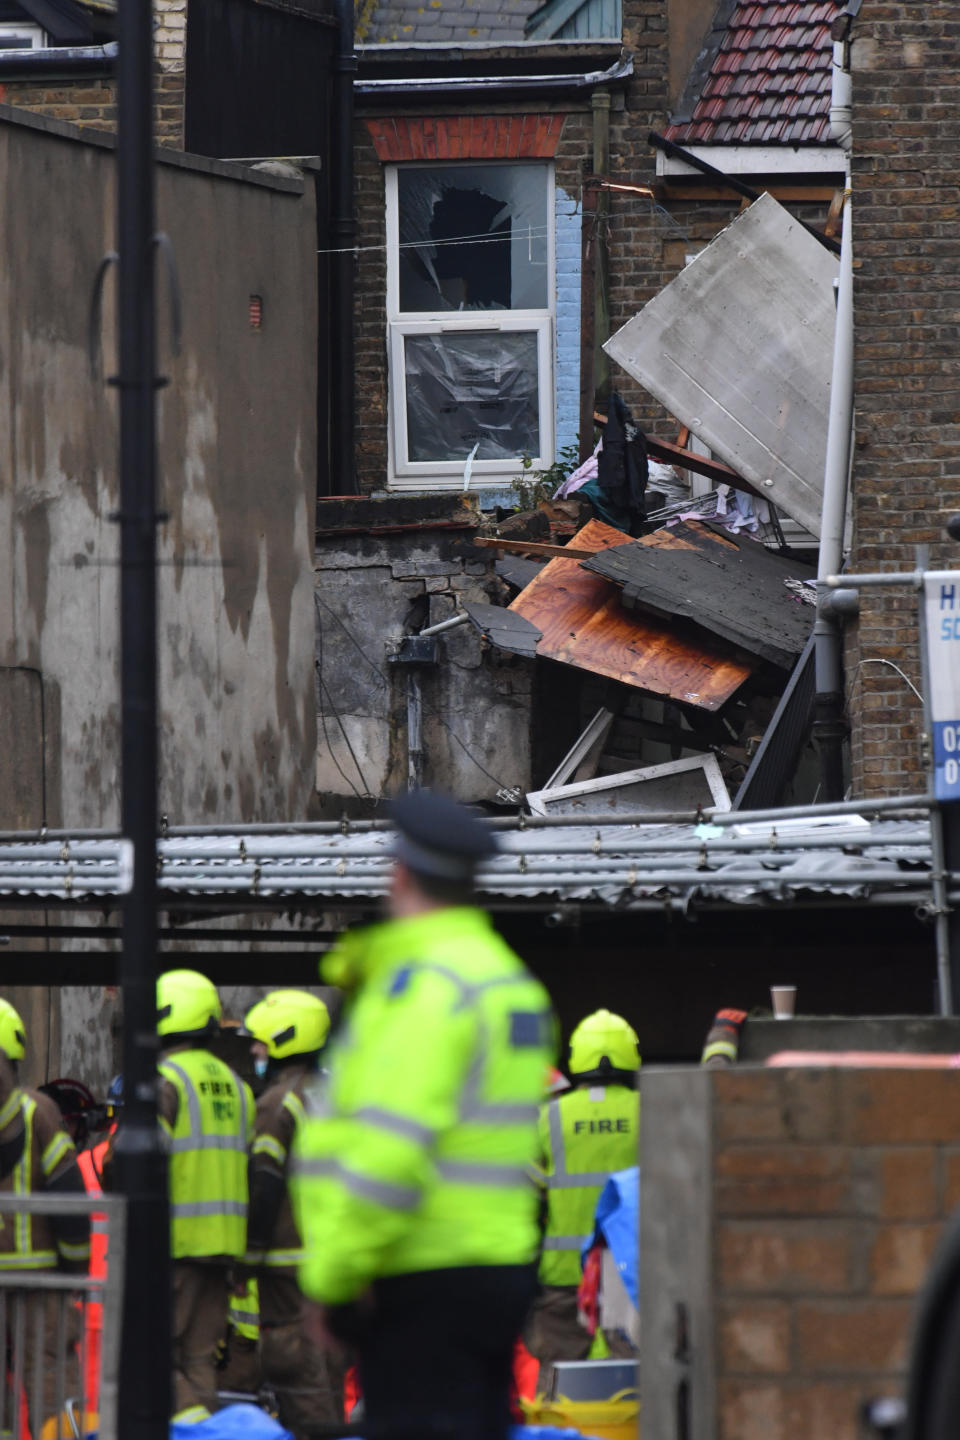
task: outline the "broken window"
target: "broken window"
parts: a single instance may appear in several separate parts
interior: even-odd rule
[[[502,481],[515,475],[525,454],[545,465],[553,459],[552,370],[552,174],[544,163],[475,163],[397,167],[388,172],[388,289],[392,430],[392,483],[402,485],[463,484],[464,467],[471,456],[473,482]]]

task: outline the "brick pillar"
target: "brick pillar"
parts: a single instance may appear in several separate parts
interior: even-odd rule
[[[960,1197],[960,1083],[954,1070],[782,1069],[743,1066],[726,1071],[682,1069],[644,1071],[642,1082],[641,1371],[644,1440],[675,1440],[678,1406],[686,1406],[690,1440],[791,1440],[817,1436],[857,1440],[859,1407],[868,1399],[902,1393],[915,1300],[945,1221]]]
[[[925,5],[868,0],[853,26],[854,206],[856,365],[856,438],[853,470],[854,570],[912,569],[916,543],[931,543],[934,565],[960,566],[960,547],[944,540],[944,520],[960,508],[960,415],[956,399],[958,366],[956,320],[960,296],[957,276],[960,253],[955,166],[960,75],[942,38],[960,23],[958,0],[933,0]],[[908,793],[925,788],[920,747],[921,707],[910,686],[921,687],[914,596],[887,589],[864,593],[859,624],[850,628],[846,650],[846,681],[853,736],[853,782],[857,795]]]
[[[183,149],[187,6],[187,0],[154,0],[155,32],[155,51],[157,78],[155,124],[158,144]]]

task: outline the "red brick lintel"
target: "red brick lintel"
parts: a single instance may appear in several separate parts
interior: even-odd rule
[[[384,162],[485,159],[551,158],[555,155],[565,117],[561,114],[498,115],[423,118],[399,117],[365,120],[379,159]]]

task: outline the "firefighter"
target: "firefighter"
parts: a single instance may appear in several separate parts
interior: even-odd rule
[[[280,1423],[299,1439],[318,1424],[335,1424],[343,1419],[342,1377],[335,1357],[314,1343],[304,1328],[304,1303],[297,1279],[297,1266],[302,1258],[302,1248],[287,1189],[291,1148],[304,1117],[303,1088],[315,1074],[331,1023],[327,1007],[318,997],[299,989],[272,992],[248,1012],[245,1022],[256,1064],[264,1069],[267,1087],[258,1100],[251,1157],[248,1262],[255,1265],[260,1298],[262,1377],[276,1396]]]
[[[539,1271],[541,1289],[527,1330],[527,1346],[541,1364],[540,1389],[548,1393],[553,1364],[560,1360],[584,1360],[591,1351],[591,1335],[578,1319],[577,1291],[581,1276],[581,1253],[593,1234],[595,1206],[610,1173],[638,1164],[639,1122],[638,1070],[640,1063],[637,1034],[625,1019],[603,1008],[582,1020],[570,1038],[569,1070],[574,1087],[550,1100],[541,1110],[540,1133],[546,1201],[546,1225]],[[632,1354],[632,1347],[614,1334],[607,1334],[607,1353]]]
[[[534,1292],[538,1244],[537,1197],[527,1172],[536,1154],[536,1115],[545,1069],[554,1059],[555,1027],[547,995],[472,902],[473,870],[496,849],[491,831],[455,801],[416,791],[393,804],[396,837],[387,921],[344,937],[322,966],[325,979],[350,991],[344,1020],[329,1049],[329,1073],[299,1134],[293,1197],[306,1252],[299,1271],[302,1291],[316,1302],[315,1326],[356,1346],[367,1419],[398,1437],[420,1436],[444,1427],[461,1440],[502,1440],[507,1435],[512,1351]]]
[[[43,1216],[9,1212],[3,1216],[2,1195],[40,1193],[67,1197],[86,1193],[73,1144],[61,1123],[59,1108],[50,1097],[18,1085],[18,1067],[26,1048],[26,1036],[20,1017],[12,1005],[0,999],[0,1271],[23,1274],[59,1270],[86,1275],[90,1259],[90,1227],[87,1215]],[[57,1408],[58,1355],[58,1297],[39,1292],[28,1300],[24,1326],[24,1355],[20,1357],[28,1406],[34,1402],[34,1366],[42,1365],[42,1403],[45,1417],[54,1415]],[[78,1337],[73,1312],[68,1309],[63,1343],[71,1350]],[[6,1416],[16,1415],[20,1397],[7,1397]],[[31,1434],[39,1434],[44,1416],[30,1415]],[[12,1341],[10,1374],[17,1370],[16,1331]],[[43,1336],[43,1353],[39,1356],[34,1349],[39,1326]],[[43,1307],[43,1318],[34,1314],[34,1307]]]
[[[77,1158],[87,1194],[100,1195],[102,1158],[110,1140],[101,1141],[96,1147],[86,1148],[91,1135],[105,1128],[108,1123],[106,1106],[98,1106],[90,1090],[81,1082],[65,1077],[40,1086],[40,1092],[50,1097],[58,1106],[63,1124],[77,1149]],[[85,1400],[87,1409],[98,1412],[103,1318],[103,1301],[99,1297],[88,1300],[83,1313],[84,1329]],[[107,1275],[108,1225],[106,1212],[98,1211],[91,1214],[90,1259],[89,1274],[105,1283]],[[99,1151],[101,1164],[96,1163]]]
[[[168,1141],[173,1299],[172,1370],[174,1421],[191,1422],[206,1419],[216,1407],[216,1351],[225,1334],[232,1272],[245,1254],[248,1197],[247,1148],[252,1132],[252,1109],[246,1087],[228,1066],[211,1054],[205,1042],[216,1033],[222,1013],[217,990],[208,978],[190,969],[161,974],[157,984],[158,1030],[160,1045],[158,1111]]]

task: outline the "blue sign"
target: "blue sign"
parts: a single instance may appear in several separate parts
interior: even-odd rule
[[[926,626],[929,674],[929,718],[933,747],[935,797],[942,801],[960,801],[960,573],[934,572],[924,576]]]

